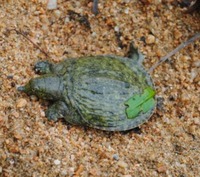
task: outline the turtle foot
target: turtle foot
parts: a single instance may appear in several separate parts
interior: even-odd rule
[[[34,67],[34,69],[35,73],[40,74],[47,74],[53,72],[51,71],[52,65],[52,64],[47,61],[40,61],[36,63]]]

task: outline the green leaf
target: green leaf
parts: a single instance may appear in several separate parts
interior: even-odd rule
[[[129,98],[124,104],[129,107],[126,108],[126,114],[128,118],[128,119],[132,119],[138,116],[140,112],[146,113],[147,112],[155,106],[155,101],[154,97],[156,92],[151,87],[147,87],[141,95],[140,94],[136,94]]]

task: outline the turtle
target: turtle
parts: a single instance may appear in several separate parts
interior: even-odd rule
[[[29,95],[35,95],[39,98],[51,101],[49,108],[45,111],[47,119],[56,121],[60,118],[64,118],[67,122],[71,124],[87,126],[108,131],[125,131],[137,127],[148,120],[154,112],[156,105],[155,90],[153,82],[150,75],[145,69],[142,64],[144,57],[132,44],[131,46],[127,57],[123,57],[112,55],[84,56],[79,58],[72,58],[66,59],[58,63],[54,64],[47,61],[41,61],[37,62],[34,68],[35,72],[41,74],[41,76],[32,79],[24,86],[18,87],[18,90],[24,92]]]

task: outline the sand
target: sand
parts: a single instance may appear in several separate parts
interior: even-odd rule
[[[127,132],[107,132],[94,129],[70,125],[61,120],[57,122],[49,122],[46,118],[44,112],[48,104],[34,97],[30,97],[17,91],[17,86],[24,85],[30,78],[38,76],[32,70],[35,63],[39,60],[46,60],[58,62],[66,58],[77,57],[87,55],[112,54],[124,56],[128,49],[128,45],[132,41],[146,57],[144,65],[147,70],[163,56],[195,34],[200,31],[200,19],[197,13],[185,14],[177,1],[145,0],[141,1],[119,0],[99,1],[99,13],[96,17],[91,11],[92,5],[91,1],[58,1],[58,7],[54,10],[46,10],[46,0],[17,1],[3,0],[0,6],[0,176],[10,177],[14,176],[19,177],[25,176],[40,177],[68,176],[133,177],[197,177],[200,173],[200,62],[200,40],[196,41],[176,54],[169,60],[160,66],[151,74],[155,84],[159,103],[156,111],[149,121],[138,128]],[[16,31],[21,33],[38,46],[38,48]],[[77,13],[68,13],[69,10]]]

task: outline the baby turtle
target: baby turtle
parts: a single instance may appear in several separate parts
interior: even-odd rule
[[[153,112],[156,106],[156,103],[154,87],[151,77],[148,73],[152,72],[156,67],[180,50],[190,44],[196,39],[200,38],[200,33],[197,33],[187,41],[183,43],[163,57],[146,72],[143,66],[142,67],[143,55],[131,45],[128,57],[121,57],[109,55],[101,56],[82,57],[77,59],[68,59],[57,64],[53,64],[46,61],[38,62],[35,66],[35,71],[43,75],[37,78],[32,79],[24,86],[18,87],[18,90],[26,93],[30,95],[35,95],[42,99],[50,100],[52,103],[46,112],[47,119],[56,121],[59,118],[63,118],[68,122],[72,124],[83,125],[109,131],[124,131],[135,128],[149,119]]]
[[[35,95],[40,98],[51,101],[51,104],[46,112],[46,117],[50,120],[56,121],[59,118],[64,118],[68,123],[87,126],[109,131],[124,131],[135,128],[149,119],[155,109],[156,105],[154,86],[151,78],[142,65],[142,62],[144,58],[140,52],[132,46],[129,57],[121,57],[109,55],[83,57],[76,59],[67,59],[57,64],[53,64],[46,61],[38,62],[35,66],[35,71],[43,75],[37,78],[31,79],[27,85],[19,87],[17,89],[31,95]]]

